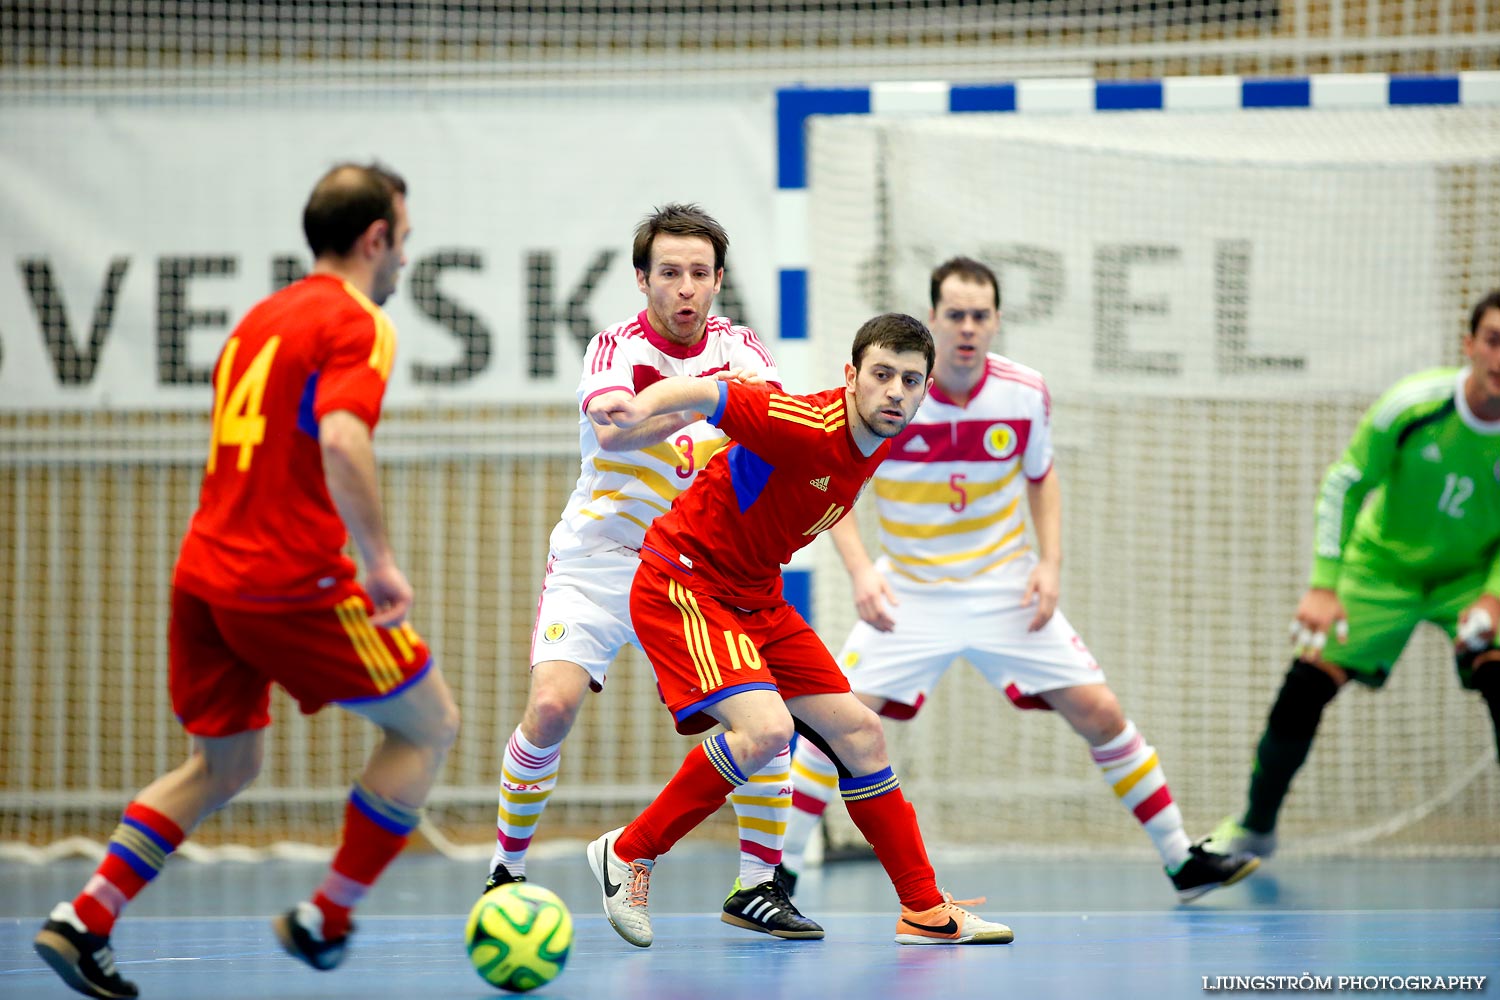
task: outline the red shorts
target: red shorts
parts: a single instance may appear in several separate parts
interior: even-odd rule
[[[352,703],[391,697],[422,675],[431,660],[429,650],[409,624],[391,630],[370,625],[368,616],[373,606],[362,589],[351,583],[349,593],[334,607],[302,611],[250,612],[215,606],[180,588],[173,587],[169,632],[170,690],[173,709],[187,732],[198,737],[224,737],[269,726],[270,684],[277,683],[297,701],[302,712],[311,714],[329,702]]]
[[[757,689],[778,690],[784,700],[811,694],[850,692],[848,680],[815,632],[788,603],[762,610],[744,611],[710,596],[699,595],[648,559],[643,559],[634,579],[629,610],[637,637],[653,666],[664,702],[672,713],[679,733],[689,735],[704,732],[719,723],[702,710],[734,694]]]

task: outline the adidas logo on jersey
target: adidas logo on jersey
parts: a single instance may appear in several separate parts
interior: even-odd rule
[[[827,492],[830,480],[830,476],[825,476],[810,480],[810,485],[821,491]]]
[[[1441,451],[1437,443],[1433,442],[1428,444],[1421,453],[1423,458],[1428,461],[1436,463],[1441,462],[1442,458]]]
[[[917,435],[902,444],[902,451],[920,453],[929,451],[930,449],[922,436]]]

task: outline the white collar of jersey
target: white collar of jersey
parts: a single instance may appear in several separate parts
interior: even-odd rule
[[[1479,418],[1469,406],[1465,393],[1466,385],[1472,366],[1466,366],[1458,372],[1455,393],[1455,405],[1463,423],[1478,434],[1489,436],[1500,435],[1500,421],[1486,421]]]

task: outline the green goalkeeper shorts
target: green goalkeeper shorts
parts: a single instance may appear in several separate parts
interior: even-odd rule
[[[1480,572],[1434,587],[1423,587],[1410,582],[1394,580],[1355,562],[1345,562],[1335,591],[1348,617],[1348,641],[1341,643],[1331,633],[1323,659],[1344,669],[1351,678],[1375,689],[1383,685],[1418,624],[1425,621],[1441,627],[1451,639],[1456,635],[1459,614],[1481,595],[1486,575]],[[1463,687],[1473,688],[1471,673],[1454,660]]]

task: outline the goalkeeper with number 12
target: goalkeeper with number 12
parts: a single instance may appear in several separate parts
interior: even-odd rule
[[[1296,655],[1273,706],[1257,750],[1245,813],[1222,822],[1212,837],[1213,845],[1269,856],[1276,847],[1276,821],[1291,781],[1309,752],[1323,708],[1349,679],[1381,688],[1417,624],[1427,620],[1453,637],[1459,682],[1486,699],[1500,745],[1500,651],[1494,646],[1500,613],[1500,289],[1475,305],[1463,346],[1468,366],[1425,371],[1402,379],[1377,400],[1362,419],[1342,457],[1327,471],[1318,500],[1312,577],[1291,624]]]

